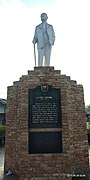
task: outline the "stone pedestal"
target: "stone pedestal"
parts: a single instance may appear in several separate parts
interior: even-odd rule
[[[19,180],[30,180],[28,179],[37,180],[52,180],[58,179],[63,180],[71,180],[72,176],[79,175],[86,176],[88,172],[89,163],[88,162],[88,146],[86,126],[86,120],[84,99],[83,86],[81,85],[77,85],[76,81],[71,80],[69,76],[61,75],[60,70],[54,70],[54,67],[35,67],[33,71],[28,71],[28,75],[23,75],[19,81],[13,83],[13,86],[8,86],[7,99],[7,128],[6,132],[5,155],[5,171],[8,171],[9,169],[15,173],[19,174]],[[60,108],[55,113],[59,112],[58,121],[53,120],[55,124],[48,122],[50,115],[48,118],[45,127],[41,120],[41,126],[39,121],[36,124],[30,121],[32,111],[33,111],[34,122],[36,117],[35,114],[35,108],[38,107],[35,101],[30,107],[32,95],[31,97],[31,93],[35,88],[43,86],[42,85],[53,88],[55,90],[60,90],[60,92],[58,100]],[[43,145],[40,133],[42,133],[42,137],[46,144],[50,148],[48,142],[51,143],[52,149],[48,153],[48,148],[44,151],[40,150],[36,150],[39,142],[41,142],[40,149]],[[50,101],[50,107],[55,104]],[[37,94],[37,98],[42,98],[42,95],[38,96]],[[50,98],[52,95],[49,94],[48,98]],[[52,147],[56,147],[54,151]],[[53,108],[51,108],[52,112],[53,114]],[[49,109],[47,113],[51,111]],[[56,146],[56,142],[57,140],[57,148]],[[40,113],[43,111],[41,109]],[[33,106],[34,110],[32,110]]]

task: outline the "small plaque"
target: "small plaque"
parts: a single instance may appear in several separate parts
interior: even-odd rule
[[[62,153],[62,133],[60,132],[33,132],[29,133],[29,150],[28,150],[30,154],[35,154],[40,153],[38,154],[49,153]]]
[[[42,85],[41,86],[37,86],[35,89],[29,90],[29,128],[42,128],[46,127],[49,128],[56,127],[61,127],[61,102],[60,89],[53,88],[52,86]]]

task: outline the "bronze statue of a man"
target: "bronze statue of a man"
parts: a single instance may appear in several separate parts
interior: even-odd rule
[[[36,26],[35,31],[35,32],[33,40],[33,42],[34,46],[37,42],[38,56],[38,66],[43,66],[43,62],[44,62],[44,66],[49,66],[50,64],[50,60],[52,45],[54,45],[55,38],[55,34],[54,31],[53,26],[47,23],[47,21],[48,17],[46,13],[42,13],[41,15],[41,19],[42,23]]]

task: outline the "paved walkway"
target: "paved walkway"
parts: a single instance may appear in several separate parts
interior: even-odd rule
[[[8,176],[4,175],[4,148],[1,148],[0,146],[0,180],[19,180],[19,178],[18,177],[14,175]]]
[[[20,179],[16,176],[14,175],[9,176],[5,176],[3,172],[4,172],[4,148],[1,148],[0,146],[0,180],[18,180]],[[90,163],[90,145],[89,147],[89,165]]]
[[[4,163],[4,149],[2,148],[0,148],[0,180],[1,180],[1,179],[3,176]]]

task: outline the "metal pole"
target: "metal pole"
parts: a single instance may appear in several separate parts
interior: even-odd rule
[[[36,67],[36,53],[35,46],[35,42],[34,45],[34,55],[35,65]]]

